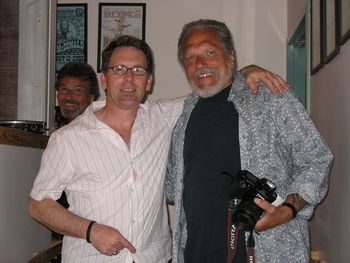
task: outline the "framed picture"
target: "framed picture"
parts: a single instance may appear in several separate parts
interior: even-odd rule
[[[350,37],[350,0],[339,0],[339,11],[340,23],[339,21],[340,27],[340,31],[339,36],[340,34],[340,44],[344,44]]]
[[[322,29],[323,25],[322,12],[322,0],[311,0],[310,4],[311,14],[311,74],[313,74],[317,72],[323,65],[323,53],[323,46],[322,39],[323,41]]]
[[[67,62],[76,61],[82,61],[87,62],[87,4],[58,4],[57,7],[56,32],[56,72],[60,70]]]
[[[111,40],[122,35],[131,35],[139,38],[145,40],[145,27],[146,5],[145,3],[99,3],[99,21],[98,34],[99,38],[98,47],[98,56],[97,71],[100,72],[101,68],[102,59],[101,57],[103,49],[108,46]]]
[[[323,55],[323,59],[324,63],[328,63],[334,57],[338,54],[340,49],[339,46],[339,40],[338,29],[339,29],[337,21],[338,16],[337,15],[338,10],[338,6],[337,0],[323,0]]]

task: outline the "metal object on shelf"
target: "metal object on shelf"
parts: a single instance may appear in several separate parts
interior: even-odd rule
[[[20,120],[2,120],[4,121],[0,121],[0,126],[12,128],[16,128],[21,130],[30,132],[38,134],[46,134],[44,133],[48,130],[46,127],[46,122],[42,121],[38,121]]]

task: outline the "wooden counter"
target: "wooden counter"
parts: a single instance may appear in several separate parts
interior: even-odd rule
[[[34,133],[20,130],[20,129],[15,128],[1,127],[0,125],[0,144],[4,144],[17,146],[21,146],[34,148],[45,149],[49,138],[49,136]]]

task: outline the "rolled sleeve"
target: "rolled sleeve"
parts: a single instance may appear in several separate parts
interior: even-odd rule
[[[333,158],[329,148],[326,144],[307,113],[300,102],[299,103],[293,93],[287,93],[284,105],[279,107],[282,116],[277,120],[281,123],[277,126],[281,127],[284,140],[289,144],[291,159],[293,166],[291,172],[291,182],[287,188],[287,194],[298,193],[308,204],[303,210],[299,212],[298,216],[308,218],[312,215],[314,206],[322,200],[325,196],[328,188],[329,174]]]
[[[54,133],[50,138],[48,145],[43,154],[42,158],[39,172],[34,182],[30,195],[32,198],[38,201],[48,198],[56,200],[60,197],[72,175],[73,175],[73,169],[68,154],[65,150],[64,144],[61,139],[61,134]]]

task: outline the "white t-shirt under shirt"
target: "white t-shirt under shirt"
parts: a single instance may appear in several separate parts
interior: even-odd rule
[[[182,110],[183,98],[141,104],[131,132],[130,151],[121,137],[111,128],[96,118],[94,112],[104,106],[105,102],[95,102],[87,108],[85,112],[68,125],[58,130],[51,135],[48,145],[43,155],[40,170],[30,195],[34,200],[42,200],[46,198],[58,199],[64,189],[66,193],[71,212],[87,219],[111,226],[119,230],[123,236],[133,244],[137,250],[136,254],[131,254],[127,249],[123,249],[117,256],[106,256],[99,253],[93,246],[82,239],[65,236],[63,244],[62,255],[63,262],[140,262],[144,263],[167,262],[171,257],[171,240],[168,223],[164,194],[164,178],[172,130],[178,117]]]

